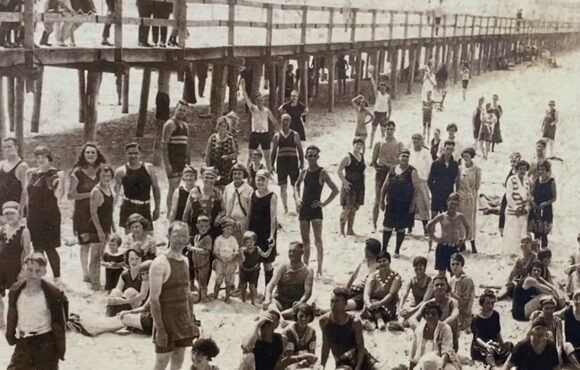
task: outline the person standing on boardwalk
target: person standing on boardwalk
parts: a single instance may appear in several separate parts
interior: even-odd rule
[[[173,194],[179,183],[185,166],[190,163],[189,129],[186,121],[187,113],[187,103],[184,101],[179,101],[175,110],[174,116],[165,122],[163,126],[162,137],[162,153],[164,165],[168,181],[168,193],[166,201],[167,211],[167,216],[171,215],[171,201]]]
[[[317,146],[309,146],[306,150],[306,157],[308,164],[308,168],[301,171],[300,175],[295,186],[295,200],[299,211],[300,231],[304,248],[304,263],[308,266],[310,259],[310,230],[312,226],[314,238],[314,242],[317,249],[317,276],[322,276],[323,251],[322,234],[323,216],[322,209],[332,202],[339,193],[339,189],[333,181],[327,171],[318,165],[320,150]],[[321,197],[322,190],[325,184],[330,187],[331,193],[323,203]],[[302,193],[302,199],[298,199],[301,193],[300,188],[303,181],[304,183],[304,190]]]
[[[269,126],[269,120],[277,127],[278,122],[271,112],[263,103],[263,96],[258,94],[256,97],[256,104],[253,103],[246,89],[246,81],[242,78],[240,81],[246,104],[251,114],[251,132],[249,140],[249,151],[255,150],[261,147],[268,171],[271,171],[272,168],[270,152],[271,144],[271,134]],[[248,167],[250,160],[248,156]]]
[[[139,18],[142,18],[148,20],[152,18],[153,12],[153,0],[137,0],[136,3]],[[152,47],[153,45],[149,43],[149,30],[150,26],[140,23],[138,30],[138,46],[143,47]]]
[[[463,214],[470,226],[470,234],[466,235],[466,240],[470,241],[472,253],[477,253],[475,240],[476,232],[476,221],[478,193],[481,183],[481,169],[474,164],[475,152],[474,148],[466,148],[461,154],[463,160],[459,170],[459,175],[457,183],[457,191],[460,196],[459,212]],[[462,245],[462,250],[466,247]]]
[[[394,136],[396,128],[395,122],[389,121],[386,125],[386,135],[383,141],[376,143],[373,149],[372,157],[370,166],[375,168],[375,197],[373,209],[373,230],[376,231],[379,213],[380,197],[382,187],[391,167],[395,166],[398,162],[398,158],[399,154],[403,148],[403,144],[397,140]]]
[[[297,90],[292,90],[290,96],[290,100],[279,107],[278,110],[281,113],[285,113],[290,115],[291,119],[290,125],[290,129],[297,132],[300,136],[300,140],[305,141],[305,130],[304,125],[305,121],[305,117],[309,112],[308,108],[303,102],[299,101],[299,94]]]
[[[80,247],[80,253],[81,267],[83,275],[83,281],[89,282],[89,275],[90,233],[92,229],[90,210],[90,192],[99,181],[98,176],[98,172],[102,164],[106,163],[105,159],[94,143],[88,143],[83,146],[80,152],[79,156],[70,176],[68,199],[74,200],[73,221],[73,232],[77,236]]]
[[[22,217],[27,200],[26,198],[27,194],[26,190],[26,176],[28,169],[28,164],[18,155],[19,145],[17,139],[11,137],[3,139],[1,144],[3,160],[0,161],[0,208],[5,202],[12,201],[20,203],[20,214]]]
[[[547,109],[543,120],[541,129],[542,131],[542,138],[547,142],[549,155],[552,156],[554,155],[554,144],[556,131],[556,127],[559,122],[559,112],[555,108],[555,100],[550,100],[548,104],[548,109]]]
[[[304,156],[299,134],[294,130],[290,128],[291,122],[291,115],[284,113],[281,118],[281,130],[274,135],[272,142],[271,162],[275,168],[278,175],[278,184],[280,187],[280,193],[285,213],[288,213],[288,202],[287,198],[288,176],[293,190],[300,173],[304,166]]]
[[[384,82],[379,82],[378,85],[374,78],[374,69],[373,65],[368,68],[375,98],[374,113],[374,120],[372,124],[371,138],[369,147],[372,149],[377,128],[380,124],[381,130],[381,137],[385,137],[386,133],[387,124],[390,118],[392,110],[389,89]]]
[[[8,369],[58,369],[59,361],[64,360],[66,348],[66,324],[68,316],[68,300],[63,292],[45,280],[47,261],[42,254],[35,253],[25,258],[23,272],[24,278],[13,284],[8,294],[9,300],[6,333],[6,338],[9,345],[15,347]]]
[[[353,228],[355,216],[360,206],[364,205],[365,191],[365,176],[364,174],[366,166],[364,159],[365,139],[360,137],[355,137],[352,142],[353,144],[352,151],[345,156],[339,165],[337,172],[338,176],[342,182],[340,201],[343,210],[340,216],[340,236],[355,235]]]
[[[53,158],[51,150],[45,146],[37,146],[34,151],[35,159],[38,167],[30,169],[27,174],[27,196],[28,206],[27,226],[30,232],[31,240],[35,252],[45,253],[52,269],[54,281],[57,285],[61,283],[61,268],[60,257],[56,249],[61,246],[61,213],[59,208],[58,201],[64,195],[64,174],[53,166]]]
[[[454,192],[458,178],[459,169],[458,164],[453,157],[453,153],[455,149],[455,143],[450,140],[445,140],[443,148],[443,154],[436,160],[432,163],[427,182],[430,190],[432,198],[431,205],[432,217],[447,210],[447,203],[449,195]]]
[[[164,370],[171,361],[171,369],[180,369],[183,364],[185,348],[191,346],[194,339],[199,337],[199,331],[194,322],[193,306],[189,289],[189,275],[188,260],[181,254],[189,240],[188,226],[184,222],[174,221],[169,228],[169,244],[167,252],[158,256],[151,264],[149,281],[150,287],[150,306],[155,329],[154,337],[156,357],[155,370]]]
[[[118,198],[122,189],[122,201],[119,218],[119,226],[126,229],[126,222],[128,217],[134,213],[139,214],[149,221],[149,228],[147,231],[152,232],[153,228],[152,221],[156,221],[159,217],[160,211],[160,190],[154,167],[151,163],[141,161],[141,148],[139,144],[133,142],[125,145],[125,151],[127,160],[126,164],[118,168],[115,172],[115,179],[114,192]],[[152,215],[150,207],[151,192],[153,192],[155,206]]]
[[[430,152],[423,145],[423,136],[420,134],[414,134],[412,137],[412,148],[410,152],[409,164],[416,170],[417,174],[416,182],[414,185],[415,197],[414,216],[415,220],[419,220],[423,225],[423,230],[426,234],[425,226],[430,219],[430,192],[427,181],[430,169],[433,161]],[[409,228],[409,233],[412,232],[413,227]]]

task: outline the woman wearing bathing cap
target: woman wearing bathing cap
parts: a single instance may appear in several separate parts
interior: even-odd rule
[[[532,322],[532,328],[523,340],[516,345],[509,359],[504,367],[505,370],[513,369],[524,370],[554,370],[559,369],[559,359],[556,345],[548,339],[548,332],[550,328],[549,324],[543,317],[539,317]]]

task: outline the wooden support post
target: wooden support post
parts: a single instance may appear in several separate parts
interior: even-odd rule
[[[145,128],[147,119],[147,115],[149,96],[151,81],[151,69],[146,67],[143,71],[142,83],[140,97],[140,103],[139,107],[136,134],[137,137],[142,137],[144,133]]]
[[[453,50],[452,62],[453,78],[454,84],[456,84],[458,80],[459,71],[460,47],[461,46],[459,42],[455,42]]]
[[[156,111],[155,128],[155,132],[153,150],[153,164],[157,166],[162,164],[162,150],[161,143],[163,132],[163,128],[167,119],[163,118],[156,118],[159,116]],[[170,90],[171,70],[160,69],[158,70],[157,93],[157,98],[159,98],[161,94],[165,94],[169,97]],[[170,102],[168,98],[167,105],[165,105],[165,99],[156,99],[156,110],[167,110],[168,113],[170,108]],[[188,70],[185,75],[192,76],[188,78],[194,78],[189,64],[188,65]]]
[[[174,0],[174,9],[176,22],[178,31],[178,46],[181,48],[185,48],[185,43],[187,36],[187,9],[186,0]]]
[[[329,70],[328,93],[328,102],[329,106],[328,108],[331,113],[334,111],[335,97],[335,92],[334,85],[336,76],[335,75],[336,67],[335,69],[336,59],[336,55],[333,51],[326,59],[325,65],[327,66]]]
[[[384,49],[380,49],[378,53],[378,60],[377,65],[378,63],[377,78],[385,69],[385,62],[386,52]]]
[[[22,29],[24,32],[23,45],[26,50],[25,55],[25,64],[30,67],[32,67],[36,61],[34,58],[34,50],[35,46],[34,41],[34,33],[36,20],[35,19],[35,5],[36,1],[32,0],[26,0],[18,2],[24,5],[22,11]]]
[[[356,56],[354,68],[355,68],[354,95],[359,95],[361,90],[361,86],[362,68],[362,54],[360,50],[358,50]]]
[[[270,78],[269,81],[269,107],[271,111],[275,114],[277,111],[278,106],[277,101],[277,91],[278,79],[277,72],[276,63],[270,61],[267,66]]]
[[[285,100],[286,77],[286,71],[288,64],[288,60],[284,59],[279,63],[279,69],[278,71],[279,75],[278,80],[279,84],[278,89],[278,105],[284,104]],[[334,69],[325,64],[329,69],[329,71]]]
[[[40,118],[42,98],[43,86],[43,77],[44,67],[40,67],[38,74],[34,83],[34,95],[33,110],[31,120],[31,133],[39,133]]]
[[[4,78],[0,76],[0,144],[4,138],[6,137],[6,124],[5,109],[4,88]]]
[[[87,72],[86,95],[85,117],[84,124],[84,142],[95,141],[96,139],[97,113],[98,96],[103,72],[89,71]]]
[[[121,95],[122,103],[122,113],[126,114],[129,113],[129,99],[130,73],[130,68],[127,68],[122,75],[122,97]]]
[[[228,111],[234,111],[237,109],[238,87],[238,83],[240,72],[240,65],[236,63],[233,64],[228,67]],[[272,88],[270,84],[270,91],[272,91]]]
[[[440,50],[441,48],[439,43],[436,43],[435,46],[435,57],[434,55],[435,60],[435,64],[438,65],[440,64]]]
[[[19,154],[22,158],[23,154],[24,132],[24,110],[25,88],[25,81],[24,77],[17,77],[15,83],[15,90],[14,113],[14,118],[15,136],[19,143]]]
[[[327,40],[327,45],[330,45],[332,42],[333,35],[334,21],[334,12],[335,12],[334,8],[330,8],[329,13],[328,27]]]
[[[122,54],[123,40],[123,0],[114,0],[114,26],[115,24],[114,33],[115,59],[117,61],[121,61],[123,58]]]
[[[477,75],[480,75],[482,70],[482,66],[483,60],[482,62],[484,51],[484,42],[480,39],[479,43],[478,44],[478,51],[479,57],[478,55],[477,71]]]
[[[250,98],[254,99],[254,97],[260,93],[260,87],[262,78],[263,70],[263,65],[261,61],[256,61],[252,62],[252,69],[253,73],[252,74],[251,89],[253,96]]]
[[[10,123],[9,127],[11,132],[15,132],[15,91],[16,91],[15,87],[16,77],[7,77],[7,85],[8,89],[7,93],[8,113]]]
[[[406,70],[405,69],[405,65],[407,57],[407,51],[408,47],[404,47],[402,48],[401,49],[401,61],[399,70],[402,71]]]
[[[85,70],[80,69],[77,71],[78,79],[79,104],[79,115],[78,117],[79,123],[84,123],[85,117],[86,95],[86,83]]]
[[[394,100],[396,97],[397,91],[398,75],[397,71],[398,63],[398,49],[397,47],[393,47],[389,50],[389,54],[391,59],[391,75],[390,79],[391,85],[391,96]]]
[[[300,71],[301,69],[300,82],[300,97],[305,105],[308,106],[309,97],[308,94],[308,87],[309,57],[307,57],[299,61]]]
[[[411,45],[409,48],[409,66],[407,78],[407,94],[411,94],[412,92],[413,84],[415,76],[415,71],[416,59],[418,56],[419,51],[420,53],[420,45],[415,46]]]
[[[214,99],[211,103],[210,110],[213,116],[217,118],[223,114],[224,106],[225,91],[225,87],[227,80],[227,66],[221,63],[213,65],[212,76],[212,85],[215,85]],[[254,79],[257,72],[261,75],[260,71],[254,70]],[[256,95],[257,91],[253,89],[251,94]],[[251,97],[252,99],[255,97]]]

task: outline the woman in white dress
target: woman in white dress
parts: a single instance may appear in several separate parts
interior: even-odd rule
[[[462,161],[460,168],[458,186],[457,190],[460,196],[460,201],[459,210],[465,217],[469,225],[469,235],[466,235],[465,241],[470,241],[472,252],[477,253],[475,241],[476,229],[476,223],[477,205],[478,193],[481,183],[481,169],[473,163],[473,159],[475,156],[475,150],[472,148],[467,148],[461,153]]]
[[[514,256],[518,255],[521,239],[528,236],[527,229],[527,221],[531,197],[531,187],[529,179],[526,174],[530,167],[528,162],[522,160],[515,166],[515,174],[509,177],[506,184],[506,198],[507,202],[506,211],[506,218],[503,236],[503,249],[505,254]]]

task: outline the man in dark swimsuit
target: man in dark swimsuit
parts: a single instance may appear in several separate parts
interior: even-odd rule
[[[16,138],[6,138],[2,140],[2,156],[4,160],[0,161],[0,208],[5,202],[14,201],[20,203],[20,214],[22,217],[26,201],[27,192],[22,190],[26,188],[25,182],[26,180],[26,174],[28,170],[28,164],[22,160],[18,153],[19,144]]]
[[[455,149],[455,143],[449,139],[444,142],[444,150],[442,155],[432,163],[427,182],[432,196],[431,205],[432,217],[447,210],[447,200],[449,196],[455,189],[458,178],[458,173],[459,171],[458,164],[453,157],[453,153]]]
[[[156,330],[154,337],[156,356],[155,370],[164,370],[171,361],[171,369],[180,369],[183,364],[185,348],[191,346],[194,339],[199,337],[199,331],[194,321],[193,306],[189,290],[189,271],[187,258],[181,254],[183,250],[187,245],[189,240],[189,231],[186,223],[179,221],[174,221],[169,228],[169,247],[166,253],[158,256],[151,264],[149,281],[150,287],[150,308]]]
[[[302,257],[304,250],[302,243],[296,242],[290,243],[288,254],[289,258],[289,263],[284,263],[276,267],[272,279],[267,286],[263,306],[265,310],[271,305],[270,309],[275,309],[281,312],[282,317],[286,319],[292,319],[295,314],[293,307],[297,304],[307,302],[311,296],[313,283],[313,270],[302,262]],[[274,294],[274,288],[276,288],[276,293]]]
[[[291,119],[290,125],[290,129],[296,131],[300,136],[300,140],[305,141],[305,132],[304,123],[305,115],[309,113],[308,107],[303,103],[299,101],[299,94],[297,90],[292,90],[290,96],[290,100],[279,107],[278,110],[281,113],[286,113],[290,115]]]
[[[299,134],[290,128],[291,117],[288,113],[281,116],[281,131],[275,134],[272,143],[271,162],[278,175],[278,184],[280,187],[280,193],[285,213],[288,213],[287,188],[288,177],[290,177],[290,183],[293,189],[299,176],[300,170],[302,170],[304,165],[304,156]],[[296,198],[296,193],[293,197]]]
[[[134,213],[138,213],[147,219],[150,223],[148,231],[153,231],[152,221],[159,219],[160,199],[160,190],[154,168],[152,164],[141,161],[141,148],[138,144],[133,142],[125,145],[125,151],[128,163],[120,167],[115,172],[115,183],[114,190],[118,198],[121,188],[123,188],[123,201],[121,205],[119,220],[119,225],[126,229],[126,221],[129,216]],[[155,205],[152,216],[150,209],[150,194],[153,190]]]
[[[320,318],[320,326],[323,337],[321,355],[321,362],[322,368],[325,368],[331,350],[337,366],[348,366],[349,369],[364,370],[370,370],[374,369],[370,356],[365,348],[363,334],[363,325],[359,318],[351,315],[346,312],[346,307],[349,295],[348,289],[340,287],[334,289],[331,298],[331,311]]]
[[[162,152],[164,165],[169,183],[167,199],[167,214],[169,217],[171,210],[171,200],[174,192],[179,184],[185,165],[190,163],[190,149],[188,141],[189,133],[188,123],[185,121],[187,114],[187,102],[180,100],[177,106],[173,117],[166,121],[163,127],[162,138]]]
[[[310,260],[310,229],[312,225],[317,251],[317,276],[322,276],[323,251],[322,234],[322,208],[326,207],[339,194],[339,190],[337,186],[332,180],[329,174],[321,167],[317,164],[319,156],[320,150],[317,146],[309,146],[306,150],[306,158],[308,162],[308,169],[302,170],[295,186],[295,200],[299,213],[300,229],[302,240],[304,247],[304,254],[303,259],[305,264],[308,265]],[[321,195],[324,184],[327,184],[331,188],[331,193],[325,201],[321,203]],[[300,187],[304,181],[304,191],[302,195],[302,199],[299,198],[301,193]]]

